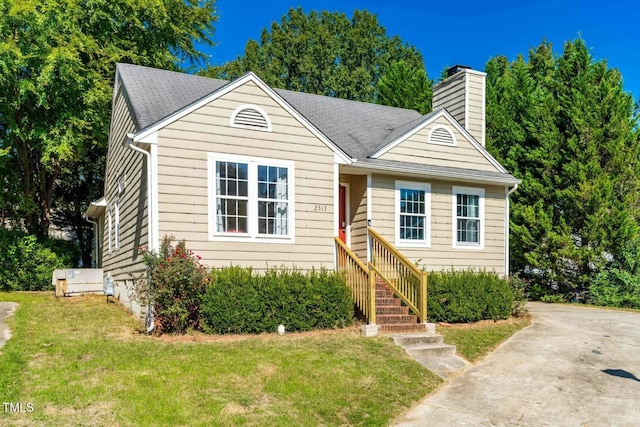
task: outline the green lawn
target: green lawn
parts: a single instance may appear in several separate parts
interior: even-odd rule
[[[503,321],[484,321],[472,324],[458,324],[447,326],[437,326],[437,333],[442,334],[445,343],[456,345],[456,353],[471,362],[475,362],[493,350],[500,344],[516,332],[530,324],[530,317],[527,316],[519,318],[513,318]]]
[[[0,409],[0,425],[100,426],[160,425],[261,425],[352,425],[383,426],[431,392],[440,384],[441,380],[412,360],[386,337],[362,338],[356,328],[319,334],[247,337],[239,339],[218,338],[206,341],[170,341],[142,334],[135,319],[119,304],[105,304],[105,297],[56,298],[50,293],[0,293],[0,301],[15,301],[20,304],[16,313],[8,322],[14,335],[0,351],[0,395],[3,402],[34,403],[33,413],[5,414]]]

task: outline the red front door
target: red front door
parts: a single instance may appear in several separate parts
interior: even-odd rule
[[[339,238],[346,244],[346,187],[341,185],[339,187],[339,207],[338,222]]]

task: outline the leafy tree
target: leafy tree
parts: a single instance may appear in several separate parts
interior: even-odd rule
[[[273,22],[270,30],[263,29],[260,41],[250,40],[247,44],[243,55],[221,66],[214,66],[202,71],[203,75],[228,79],[234,79],[249,71],[253,71],[268,84],[275,87],[309,93],[370,102],[377,100],[377,83],[395,61],[403,61],[409,66],[424,71],[421,54],[414,47],[403,43],[397,36],[389,37],[375,16],[366,11],[355,11],[352,18],[348,19],[344,13],[323,11],[306,13],[299,7],[289,9],[288,14],[283,16],[280,23]]]
[[[582,38],[565,43],[563,54],[554,58],[551,44],[546,42],[529,51],[528,62],[521,56],[511,63],[504,57],[493,58],[487,64],[487,147],[510,171],[524,181],[512,197],[511,236],[512,270],[524,273],[550,289],[568,292],[574,289],[585,289],[589,280],[613,257],[619,257],[626,242],[639,235],[638,218],[640,203],[640,141],[636,132],[638,122],[632,96],[623,90],[621,76],[617,69],[608,68],[606,61],[594,61]]]
[[[402,60],[393,63],[387,72],[378,80],[378,103],[385,105],[413,109],[423,114],[430,112],[432,105],[432,88],[433,82],[428,79],[426,72],[423,67],[413,66]]]
[[[42,237],[47,235],[55,202],[63,217],[69,203],[74,204],[72,217],[66,217],[62,223],[74,222],[79,239],[89,226],[77,214],[85,209],[88,201],[101,193],[103,184],[90,170],[92,162],[101,161],[106,150],[113,76],[116,60],[174,70],[181,61],[200,61],[205,55],[197,49],[197,43],[211,43],[215,19],[215,0],[36,0],[0,0],[0,169],[2,181],[18,180],[21,195],[16,199],[15,187],[0,189],[0,208],[23,219],[28,231]]]

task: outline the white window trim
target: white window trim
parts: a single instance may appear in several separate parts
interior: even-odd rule
[[[120,203],[119,198],[116,198],[114,205],[115,224],[114,243],[115,250],[118,250],[120,247],[120,235],[119,237],[120,231]]]
[[[232,114],[230,118],[230,127],[238,128],[247,129],[265,132],[272,132],[272,123],[268,114],[260,107],[256,105],[250,104],[243,104],[236,108]],[[238,124],[235,123],[236,116],[242,111],[247,109],[253,109],[257,111],[262,115],[268,125],[266,129]]]
[[[452,186],[452,245],[454,249],[473,250],[483,250],[485,246],[485,191],[483,188],[472,187]],[[476,244],[469,243],[465,244],[457,242],[457,195],[460,194],[479,195],[479,214],[480,224],[479,228],[480,236],[480,242]]]
[[[431,185],[430,183],[395,180],[395,222],[394,226],[395,230],[395,246],[399,248],[414,248],[418,247],[423,248],[429,248],[431,244]],[[401,214],[400,209],[400,189],[420,190],[425,192],[425,239],[421,241],[413,240],[405,240],[400,238],[400,218]]]
[[[108,226],[108,253],[111,254],[112,252],[112,216],[111,209],[109,206],[107,210]]]
[[[439,125],[436,125],[429,131],[427,141],[429,144],[445,146],[450,147],[455,146],[453,147],[457,146],[457,142],[455,134],[452,130],[452,129],[445,125]],[[447,131],[452,137],[452,139],[453,143],[451,144],[442,143],[438,142],[433,142],[431,139],[433,132],[434,132],[439,129],[443,129]]]
[[[284,243],[290,244],[295,243],[295,167],[293,161],[266,158],[215,153],[208,153],[208,235],[210,241],[245,242]],[[216,161],[242,163],[248,164],[248,233],[228,233],[216,231],[216,184],[215,175]],[[268,235],[258,234],[258,212],[257,173],[258,165],[267,166],[286,167],[288,171],[288,208],[289,214],[287,235]]]

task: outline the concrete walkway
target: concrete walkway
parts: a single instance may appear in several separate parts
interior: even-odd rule
[[[16,310],[17,304],[12,302],[0,302],[0,348],[2,348],[6,342],[11,336],[11,333],[4,321],[8,317]]]
[[[467,370],[415,407],[398,422],[398,426],[640,426],[640,313],[625,312],[566,305],[531,303],[530,310],[533,315],[532,326],[517,333],[481,362]]]

